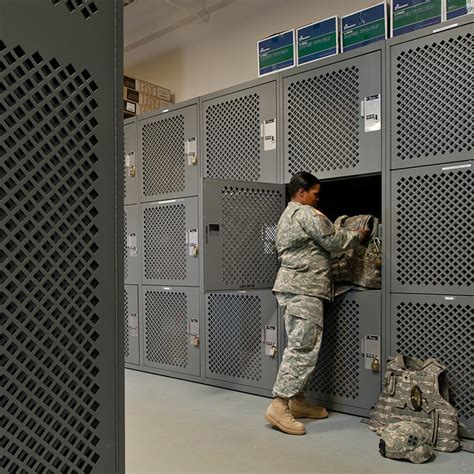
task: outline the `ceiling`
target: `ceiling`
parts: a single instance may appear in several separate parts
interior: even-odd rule
[[[189,24],[204,23],[209,23],[214,12],[223,9],[237,0],[134,0],[125,7],[124,14],[124,32],[125,52],[128,53],[165,35]]]

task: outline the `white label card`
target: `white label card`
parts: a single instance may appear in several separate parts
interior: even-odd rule
[[[127,244],[129,257],[137,257],[138,252],[137,251],[137,237],[135,233],[130,233],[132,234],[128,234],[127,240]]]
[[[128,323],[129,335],[133,337],[137,337],[138,335],[138,319],[137,314],[131,313],[130,312],[128,319]]]
[[[199,336],[199,322],[197,318],[191,318],[189,322],[189,334],[192,336]]]
[[[273,356],[274,354],[274,349],[273,349],[277,344],[277,333],[276,326],[270,325],[266,325],[265,328],[265,354],[268,355]]]
[[[381,130],[381,94],[365,97],[364,102],[364,111],[365,133],[370,132],[377,131]]]
[[[189,253],[190,256],[194,256],[197,254],[198,242],[198,230],[196,229],[190,229],[188,233],[188,237]]]
[[[274,117],[273,119],[265,120],[263,125],[264,147],[264,151],[276,150],[276,120]]]
[[[372,361],[377,357],[380,361],[380,337],[377,335],[365,335],[364,341],[365,343],[364,351],[365,365],[365,369],[371,370]]]

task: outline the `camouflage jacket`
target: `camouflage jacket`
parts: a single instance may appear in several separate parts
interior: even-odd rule
[[[330,220],[319,211],[310,206],[301,204],[291,201],[281,216],[277,226],[276,239],[276,246],[280,264],[280,268],[274,284],[273,291],[293,293],[332,299],[331,258],[331,252],[344,251],[354,247],[359,240],[358,232],[341,229],[336,231]]]

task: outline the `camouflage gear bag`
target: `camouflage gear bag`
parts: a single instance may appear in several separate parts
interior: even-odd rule
[[[407,459],[413,463],[420,464],[430,460],[434,455],[429,433],[416,423],[408,421],[402,421],[388,425],[386,429],[382,432],[379,444],[379,451],[382,456],[393,459]]]
[[[448,402],[448,388],[445,367],[434,359],[421,360],[407,357],[400,354],[393,358],[389,359],[384,379],[383,391],[371,415],[368,427],[380,435],[388,425],[401,421],[414,421],[431,434],[431,443],[435,450],[450,452],[454,451],[459,447],[458,428],[458,414],[455,408]]]
[[[334,226],[336,230],[343,229],[354,231],[358,229],[367,228],[371,230],[369,241],[367,247],[359,242],[353,249],[340,253],[332,253],[332,276],[335,283],[345,282],[368,288],[372,288],[376,289],[381,288],[381,274],[382,260],[380,230],[380,224],[377,218],[371,215],[360,215],[351,217],[346,216],[342,216],[335,220]]]

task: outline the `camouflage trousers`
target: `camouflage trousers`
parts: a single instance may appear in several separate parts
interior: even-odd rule
[[[322,321],[323,309],[323,303],[321,299],[314,297],[309,297],[311,300],[312,311],[316,311],[315,318],[307,319],[305,314],[301,316],[290,313],[287,305],[283,305],[285,327],[287,335],[287,343],[279,369],[276,382],[273,388],[273,395],[285,398],[290,398],[304,391],[316,365],[322,340],[323,330],[322,325],[315,323],[314,320]],[[280,304],[284,301],[277,295]]]

